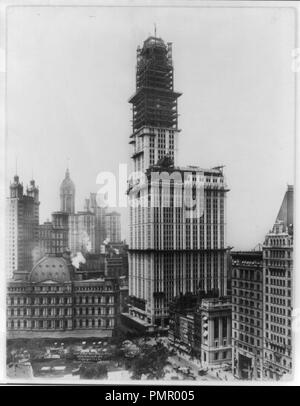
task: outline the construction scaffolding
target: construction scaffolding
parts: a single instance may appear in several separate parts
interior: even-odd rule
[[[134,132],[144,126],[178,129],[177,99],[181,94],[173,91],[172,43],[166,45],[162,39],[154,37],[149,37],[144,43],[143,48],[137,48],[137,55],[136,86],[136,92],[129,101],[132,105],[133,117],[133,130]]]

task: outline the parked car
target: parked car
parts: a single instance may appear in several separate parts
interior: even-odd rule
[[[199,370],[198,373],[199,376],[203,376],[203,375],[207,374],[208,370],[209,369],[205,369],[203,368]]]
[[[232,366],[230,365],[225,365],[225,368],[224,366],[223,371],[231,371],[232,370]]]

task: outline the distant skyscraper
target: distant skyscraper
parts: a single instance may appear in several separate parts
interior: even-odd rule
[[[114,212],[107,213],[105,216],[105,222],[106,236],[112,244],[121,242],[121,217],[120,213],[114,211]]]
[[[74,254],[81,252],[100,253],[100,246],[105,237],[105,224],[104,217],[105,209],[98,207],[95,194],[91,194],[90,199],[85,200],[84,210],[75,213],[75,186],[70,177],[69,171],[67,168],[65,177],[60,186],[60,192],[61,210],[52,213],[52,222],[47,222],[40,226],[40,251],[41,255],[46,253],[57,254],[61,254],[68,249]]]
[[[89,206],[91,213],[92,211],[95,215],[95,252],[99,254],[101,250],[101,246],[106,238],[106,231],[105,220],[106,208],[101,206],[97,199],[97,194],[95,193],[91,193],[90,196]]]
[[[70,214],[68,228],[69,226],[69,247],[72,253],[75,254],[78,252],[86,253],[85,252],[95,253],[95,227],[96,219],[95,214],[88,210],[84,210],[86,211],[81,211],[75,214]]]
[[[293,280],[293,186],[288,186],[283,201],[272,230],[266,236],[263,248],[264,284],[264,367],[266,376],[273,379],[279,379],[285,374],[290,374],[292,371],[292,312],[293,304],[292,300]]]
[[[53,240],[52,245],[52,253],[57,254],[62,253],[68,249],[69,249],[69,218],[70,214],[67,212],[58,211],[52,213],[52,219],[53,229],[52,236]]]
[[[15,175],[13,183],[10,184],[10,195],[7,200],[7,237],[8,235],[7,244],[8,276],[12,277],[14,271],[29,271],[32,267],[34,263],[35,250],[38,249],[39,223],[39,191],[35,184],[34,180],[31,181],[25,195],[23,192],[23,185],[19,182],[19,176]]]
[[[70,178],[69,169],[67,169],[66,172],[65,177],[60,186],[60,211],[56,211],[52,213],[52,222],[47,221],[39,226],[39,258],[46,254],[61,254],[69,249],[69,217],[75,213],[75,186],[73,182]]]
[[[60,202],[61,206],[60,211],[70,213],[70,214],[75,212],[75,186],[73,182],[70,177],[69,169],[67,168],[64,180],[62,182],[60,188]]]
[[[130,214],[129,269],[129,287],[130,303],[128,319],[151,329],[153,325],[164,327],[168,326],[169,317],[168,304],[175,296],[189,292],[216,292],[220,295],[227,295],[227,269],[225,233],[225,201],[227,188],[221,167],[208,170],[190,166],[184,167],[176,167],[177,155],[178,122],[177,101],[180,93],[174,91],[173,78],[172,45],[157,37],[149,37],[137,51],[136,91],[130,100],[133,111],[133,132],[130,139],[133,149],[132,159],[135,172],[145,174],[129,182],[128,194],[131,201]],[[181,196],[187,192],[188,201],[183,201]],[[166,182],[159,176],[163,173],[168,176]],[[195,207],[187,205],[195,200]],[[164,188],[165,182],[171,187]]]
[[[45,222],[39,226],[39,256],[40,258],[44,256],[46,254],[53,253],[53,223],[49,221]]]

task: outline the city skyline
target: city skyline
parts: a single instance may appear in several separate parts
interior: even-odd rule
[[[293,11],[266,10],[259,13],[249,9],[211,10],[197,9],[197,18],[188,10],[139,10],[139,20],[134,27],[129,24],[136,10],[127,9],[59,10],[35,8],[26,11],[10,10],[8,14],[8,70],[7,185],[14,174],[16,155],[18,159],[18,170],[21,181],[28,184],[32,174],[40,188],[41,222],[45,221],[59,205],[58,187],[63,177],[69,157],[71,176],[77,188],[76,207],[80,210],[88,193],[97,191],[96,178],[100,171],[111,171],[117,174],[119,163],[128,163],[131,110],[127,101],[134,84],[135,47],[153,27],[153,21],[157,23],[157,35],[174,43],[173,55],[176,71],[177,89],[184,93],[179,102],[180,115],[179,162],[208,167],[225,164],[225,173],[230,191],[228,195],[228,244],[238,249],[251,249],[262,240],[276,216],[276,211],[287,183],[293,184],[293,155],[294,139],[292,119],[294,99],[290,54],[286,51],[293,48],[293,24],[287,30],[287,21],[293,22]],[[122,208],[122,237],[128,239],[126,227],[127,211]],[[114,18],[116,29],[113,33],[103,22],[106,17]],[[183,31],[182,12],[191,20],[190,28]],[[172,27],[166,19],[170,12],[174,18]],[[54,18],[57,33],[49,31]],[[195,36],[196,22],[200,21],[199,33]],[[214,31],[210,25],[217,23],[219,29]],[[118,37],[122,38],[122,49],[119,49]],[[20,35],[26,39],[20,48]],[[29,26],[33,21],[35,37]],[[243,37],[237,39],[234,35],[236,31]],[[67,47],[71,40],[77,46]],[[260,36],[260,48],[255,46]],[[113,136],[116,142],[109,143]],[[225,103],[230,96],[231,103]]]
[[[293,379],[295,372],[296,302],[294,256],[294,175],[296,112],[295,72],[295,14],[292,8],[256,8],[246,7],[219,8],[189,8],[139,7],[65,8],[8,8],[7,13],[7,118],[6,181],[9,194],[6,199],[6,373],[8,378],[35,378],[56,376],[62,379],[116,379],[115,372],[130,380],[250,381],[284,381]],[[152,26],[153,32],[145,33],[145,26]]]

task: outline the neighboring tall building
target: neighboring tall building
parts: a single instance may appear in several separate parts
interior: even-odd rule
[[[264,275],[264,297],[265,301],[264,324],[264,367],[266,377],[273,379],[279,379],[286,374],[291,374],[292,370],[292,317],[293,301],[292,297],[293,287],[293,186],[288,186],[283,201],[272,230],[266,236],[263,247]]]
[[[130,214],[129,269],[129,286],[130,304],[128,318],[150,329],[154,326],[167,327],[169,319],[169,303],[175,296],[189,292],[195,293],[199,291],[217,293],[221,296],[227,295],[227,256],[225,236],[225,203],[227,188],[221,168],[205,169],[189,166],[183,168],[176,166],[177,156],[178,123],[177,100],[180,94],[173,89],[173,78],[172,47],[170,43],[166,45],[162,39],[150,36],[137,51],[136,93],[129,99],[133,107],[133,132],[130,139],[133,149],[132,156],[134,171],[145,174],[129,181],[128,194],[131,201]]]
[[[105,220],[106,238],[110,241],[108,242],[112,244],[121,242],[121,217],[120,213],[114,211],[114,212],[107,213],[105,216]]]
[[[14,271],[29,271],[32,267],[34,262],[35,250],[38,249],[39,223],[39,191],[35,184],[34,180],[30,181],[30,185],[27,189],[26,194],[23,194],[23,185],[19,182],[19,176],[15,175],[13,183],[10,184],[10,195],[7,200],[7,249],[8,275],[11,277]]]
[[[262,251],[249,251],[245,252],[231,252],[232,262],[232,363],[234,376],[240,379],[262,379],[263,375],[263,276],[263,256]]]
[[[62,182],[60,188],[60,211],[72,214],[75,212],[75,186],[73,182],[70,177],[69,169],[67,168],[64,180]]]

